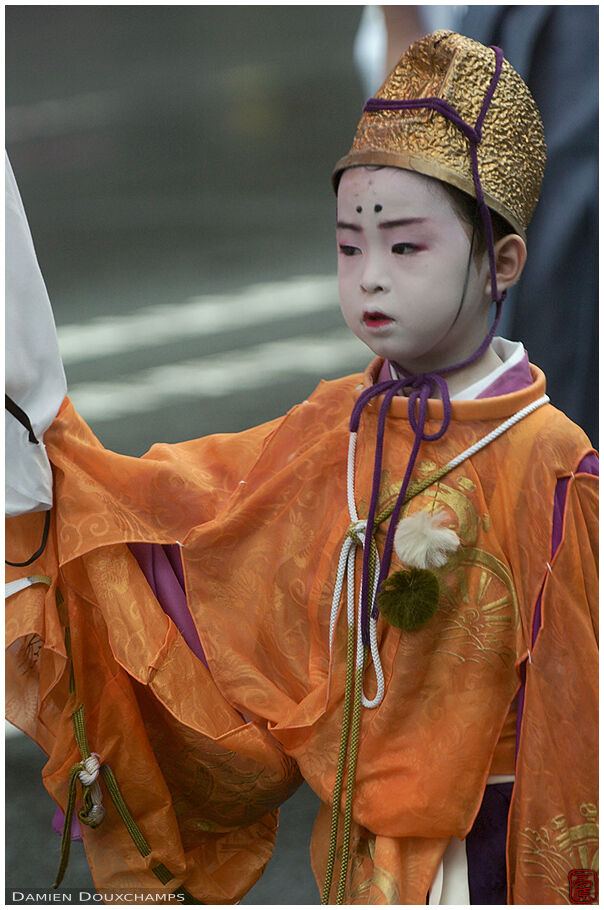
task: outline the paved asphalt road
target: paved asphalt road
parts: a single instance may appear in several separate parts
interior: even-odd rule
[[[331,166],[348,149],[363,98],[352,62],[352,45],[361,7],[74,6],[10,6],[6,8],[6,139],[55,313],[72,398],[106,446],[128,454],[140,454],[156,441],[176,441],[217,431],[237,430],[277,416],[309,393],[319,380],[361,368],[369,358],[342,326],[335,285],[334,202],[329,183]],[[58,860],[60,839],[49,830],[54,806],[39,781],[44,755],[19,734],[6,743],[6,885],[9,904],[14,891],[50,887]],[[305,785],[284,805],[275,859],[244,903],[319,903],[306,849],[318,800]],[[93,889],[81,845],[75,843],[65,888]]]

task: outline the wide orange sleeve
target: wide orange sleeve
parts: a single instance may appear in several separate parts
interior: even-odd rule
[[[28,568],[8,568],[8,581],[33,574],[42,580],[9,598],[6,607],[6,676],[7,718],[42,746],[49,759],[42,773],[46,789],[64,810],[71,767],[80,760],[72,723],[72,712],[83,705],[88,745],[113,772],[125,802],[151,852],[142,856],[104,789],[105,820],[98,828],[81,827],[94,881],[99,891],[121,889],[170,893],[183,885],[200,903],[234,903],[256,882],[273,851],[279,805],[301,783],[298,768],[260,723],[250,722],[231,707],[156,600],[125,541],[176,542],[191,527],[215,516],[258,456],[275,425],[271,424],[234,436],[217,436],[176,446],[155,446],[140,460],[105,451],[67,402],[44,439],[55,471],[55,500],[49,538],[43,554]],[[9,519],[7,527],[7,559],[21,562],[38,548],[43,520],[40,514]],[[70,657],[65,639],[68,628],[75,692],[69,689]]]
[[[64,563],[96,547],[124,541],[174,542],[182,539],[190,529],[211,519],[224,507],[230,496],[255,462],[281,420],[277,420],[236,434],[219,434],[174,445],[156,444],[140,459],[105,450],[67,398],[57,417],[45,435],[44,440],[54,473],[54,500],[57,519],[59,562]],[[19,557],[9,535],[7,547],[8,558],[17,561]]]
[[[515,789],[511,808],[509,838],[509,904],[555,904],[568,902],[568,872],[573,869],[598,869],[598,716],[597,693],[598,656],[597,477],[579,474],[569,482],[562,542],[546,574],[542,603],[542,623],[526,671],[526,692]]]

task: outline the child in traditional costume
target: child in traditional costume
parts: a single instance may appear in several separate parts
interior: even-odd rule
[[[76,804],[94,880],[100,891],[174,892],[204,903],[234,903],[256,882],[272,852],[279,806],[305,778],[322,800],[310,851],[324,903],[565,903],[571,870],[596,868],[596,457],[584,433],[548,403],[543,373],[529,364],[522,346],[494,337],[496,321],[488,330],[488,308],[519,275],[525,258],[524,233],[537,200],[546,155],[540,119],[529,92],[499,51],[452,33],[438,31],[411,47],[363,114],[351,151],[337,164],[339,273],[343,313],[349,325],[379,355],[364,373],[324,384],[283,418],[241,433],[154,447],[140,460],[106,452],[66,399],[43,438],[54,474],[54,498],[43,548],[39,513],[11,518],[8,531],[7,672],[8,717],[48,752],[44,785],[66,813],[63,868]],[[535,300],[546,321],[548,301]]]

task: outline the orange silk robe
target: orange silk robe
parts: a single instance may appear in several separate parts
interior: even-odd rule
[[[330,609],[338,557],[349,523],[346,495],[348,419],[359,390],[374,380],[381,363],[376,360],[365,373],[326,383],[281,419],[241,433],[154,447],[140,460],[105,451],[67,400],[44,438],[55,476],[55,501],[47,550],[29,569],[9,569],[8,580],[28,574],[48,575],[52,585],[35,584],[7,600],[7,711],[9,719],[40,744],[50,757],[42,775],[49,793],[64,808],[70,767],[79,759],[70,719],[74,707],[84,704],[89,745],[112,769],[132,815],[151,847],[151,857],[140,856],[107,795],[104,824],[82,832],[94,879],[99,890],[123,887],[170,892],[182,885],[202,903],[233,903],[253,885],[272,853],[279,805],[304,777],[324,802],[313,834],[312,859],[320,883],[326,866],[330,812],[341,724],[345,667],[345,618],[340,609],[332,657],[328,649]],[[465,837],[477,815],[499,737],[519,686],[519,667],[526,665],[526,696],[508,838],[509,903],[566,903],[569,869],[593,866],[597,794],[596,669],[596,477],[573,473],[591,447],[581,430],[547,404],[410,501],[405,511],[435,506],[446,511],[462,542],[440,574],[442,598],[436,616],[421,629],[408,633],[379,622],[378,635],[387,693],[378,709],[363,709],[354,799],[351,863],[346,903],[423,904],[449,837]],[[429,475],[544,392],[544,376],[533,367],[533,386],[498,398],[452,402],[452,421],[445,438],[420,448],[414,477]],[[181,543],[188,601],[210,668],[191,653],[172,621],[163,613],[127,546],[126,542]],[[381,500],[397,494],[412,444],[405,398],[393,401],[386,425]],[[379,402],[374,400],[362,417],[356,456],[355,486],[359,515],[367,514]],[[24,561],[39,545],[43,516],[27,514],[8,522],[7,559]],[[552,561],[550,554],[554,493],[557,479],[569,477],[563,539]],[[64,630],[54,596],[58,586],[68,606],[76,694],[70,696]],[[542,627],[531,649],[533,610],[542,593]],[[150,870],[161,862],[174,877],[162,886]],[[441,401],[429,401],[429,422],[443,414]],[[365,689],[373,696],[372,667],[368,668]]]

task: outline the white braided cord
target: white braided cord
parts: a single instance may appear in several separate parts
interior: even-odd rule
[[[368,699],[363,690],[362,695],[362,703],[364,707],[371,708],[377,707],[383,699],[385,692],[384,676],[380,658],[377,637],[377,618],[373,618],[371,614],[376,599],[380,569],[379,557],[376,556],[376,563],[374,583],[369,608],[370,612],[369,627],[370,650],[376,679],[376,693],[373,699]],[[357,639],[357,668],[363,663],[363,649],[360,619],[360,598],[359,601],[359,629]]]
[[[331,655],[340,601],[346,575],[347,581],[347,621],[349,628],[355,624],[355,615],[354,592],[356,547],[360,546],[362,551],[367,544],[365,532],[366,528],[366,521],[360,520],[356,508],[354,487],[355,462],[357,434],[350,432],[347,465],[347,498],[351,523],[341,548],[332,601],[330,620],[329,647]],[[455,468],[496,439],[517,423],[551,400],[545,394],[518,411],[492,431],[453,459],[445,467],[447,472]],[[385,692],[385,684],[377,640],[377,620],[371,617],[376,598],[379,575],[379,557],[378,557],[369,607],[370,616],[369,627],[370,648],[376,679],[376,695],[370,700],[362,692],[362,705],[367,708],[375,708],[382,702]],[[356,665],[357,669],[363,664],[363,646],[360,620],[361,608],[361,592],[359,592],[356,656]]]
[[[355,463],[357,436],[357,432],[351,432],[349,439],[347,470],[347,493],[349,512],[352,523],[357,523],[359,520],[356,508],[354,487]]]
[[[90,796],[92,801],[92,806],[87,816],[87,823],[92,827],[97,827],[103,821],[105,814],[105,810],[102,804],[102,793],[99,780],[98,780],[101,763],[101,758],[99,754],[93,752],[87,758],[83,760],[84,769],[78,772],[78,777],[83,785],[89,787]]]
[[[352,546],[349,551],[347,569],[347,623],[349,628],[354,626],[355,622],[354,607],[355,562],[356,552],[356,541],[351,539]],[[364,536],[360,539],[364,542]]]
[[[336,622],[339,604],[342,592],[344,577],[346,573],[346,566],[348,559],[349,553],[355,542],[352,538],[347,535],[343,543],[340,554],[336,576],[330,616],[329,648],[331,653]]]
[[[493,441],[521,420],[542,406],[550,401],[548,396],[544,395],[516,413],[503,423],[452,460],[446,466],[447,471],[452,470],[464,461],[471,457],[491,442]]]
[[[84,769],[78,773],[79,778],[83,785],[90,786],[97,780],[99,774],[100,764],[100,756],[96,753],[91,753],[90,756],[83,761]]]
[[[354,465],[357,448],[357,433],[351,433],[348,442],[348,463],[346,473],[346,493],[348,497],[348,510],[350,514],[350,520],[354,525],[359,519],[354,494]]]

